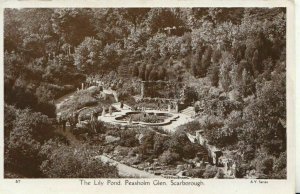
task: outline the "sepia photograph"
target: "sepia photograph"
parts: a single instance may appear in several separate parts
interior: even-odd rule
[[[135,8],[5,8],[3,20],[4,96],[4,179],[29,178],[90,178],[145,179],[149,178],[168,179],[287,179],[287,158],[286,39],[286,7],[273,7],[241,8],[231,7],[169,7]]]

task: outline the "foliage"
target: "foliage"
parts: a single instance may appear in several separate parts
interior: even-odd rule
[[[133,147],[139,144],[138,139],[136,137],[136,132],[133,130],[131,130],[127,129],[129,130],[124,130],[120,132],[120,141],[119,141],[121,146],[132,147]]]
[[[100,68],[100,57],[101,53],[100,53],[102,46],[101,42],[98,40],[93,39],[95,38],[86,37],[84,40],[75,50],[74,56],[75,64],[77,67],[79,69],[83,71],[90,72],[95,69]]]
[[[43,176],[38,167],[42,163],[43,158],[39,156],[39,151],[43,143],[49,139],[54,137],[54,130],[48,117],[40,113],[32,112],[27,109],[23,110],[17,110],[15,118],[8,123],[10,126],[5,127],[12,127],[11,129],[7,128],[4,130],[10,135],[6,137],[5,146],[5,167],[11,170],[19,173],[24,175],[28,177],[36,177]],[[6,106],[6,110],[8,111],[12,107]]]
[[[48,141],[41,149],[41,154],[46,155],[47,160],[44,160],[40,167],[41,171],[49,178],[118,178],[118,172],[115,166],[111,166],[102,162],[101,163],[100,159],[93,158],[99,154],[94,148],[86,146],[78,147],[72,147],[60,144],[54,141]]]
[[[105,83],[104,87],[116,89],[121,100],[131,105],[158,108],[157,103],[143,102],[135,102],[133,96],[138,95],[140,90],[139,80],[167,80],[171,82],[183,81],[186,86],[185,101],[187,105],[197,101],[198,107],[199,123],[186,124],[180,128],[192,133],[201,128],[208,142],[221,148],[238,150],[238,154],[243,155],[240,166],[240,176],[244,176],[245,169],[254,168],[261,173],[261,177],[272,177],[277,178],[286,177],[286,91],[286,12],[284,8],[116,8],[91,9],[59,8],[53,9],[27,8],[25,9],[4,9],[4,89],[5,111],[5,152],[6,164],[27,177],[42,176],[38,167],[42,159],[36,156],[43,142],[53,137],[51,133],[52,124],[45,115],[52,118],[56,116],[53,101],[79,87],[86,78],[96,75]],[[145,143],[139,144],[134,132],[110,130],[118,137],[123,136],[122,146],[138,146],[139,153],[150,160],[155,157],[170,155],[175,160],[192,157],[196,154],[197,147],[189,141],[185,135],[179,133],[169,138],[148,134],[145,138]],[[112,103],[111,99],[99,101],[94,93],[79,92],[61,108],[73,111],[86,106],[95,106],[102,107]],[[151,96],[177,97],[170,87],[161,93],[151,92]],[[215,177],[215,170],[209,166],[203,176],[208,177]],[[23,166],[14,161],[20,161],[29,166],[30,170],[24,170]],[[252,165],[258,158],[262,159],[262,164]],[[262,149],[265,161],[259,156]]]
[[[207,165],[205,170],[203,174],[203,177],[206,178],[214,178],[216,176],[217,172],[218,171],[216,166]]]
[[[171,152],[170,150],[166,150],[159,158],[160,161],[165,164],[170,165],[168,164],[173,164],[180,159],[180,158],[179,154]]]

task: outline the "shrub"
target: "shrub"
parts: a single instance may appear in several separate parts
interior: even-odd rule
[[[214,178],[216,175],[218,171],[218,168],[215,166],[207,165],[204,174],[203,172],[203,177],[206,178]]]
[[[15,119],[13,123],[13,127],[10,133],[5,142],[5,171],[10,170],[18,172],[21,176],[32,177],[41,177],[43,176],[38,167],[42,163],[43,158],[38,155],[41,145],[45,141],[49,139],[54,137],[54,130],[47,116],[26,109],[24,110],[17,110]]]
[[[281,153],[279,157],[275,159],[274,164],[274,171],[279,171],[286,168],[287,160],[286,152],[282,152],[284,153]]]
[[[137,138],[136,137],[136,132],[133,130],[131,130],[127,129],[129,130],[124,130],[120,131],[120,138],[119,145],[121,146],[130,147],[134,147],[140,144],[139,143],[139,142]]]
[[[198,121],[194,121],[187,123],[183,125],[179,126],[179,129],[183,130],[193,135],[196,135],[196,131],[200,130],[201,128],[202,130],[202,127]]]
[[[249,169],[249,165],[246,163],[240,163],[242,164],[238,164],[236,167],[236,178],[244,178],[246,175],[247,170]]]
[[[54,142],[49,142],[43,146],[41,152],[46,155],[47,160],[43,161],[40,168],[47,177],[52,178],[114,178],[118,177],[118,172],[115,166],[111,166],[107,164],[101,163],[100,159],[96,159],[93,157],[99,155],[98,151],[97,151],[91,147],[82,146],[84,147],[74,147],[66,146],[62,144],[58,144]]]
[[[224,169],[218,169],[218,171],[216,177],[219,179],[223,179],[225,175],[224,171],[222,170]]]
[[[205,169],[197,168],[193,169],[188,169],[187,173],[188,175],[189,176],[195,178],[203,178],[203,175],[205,171]]]
[[[179,154],[169,151],[171,150],[167,150],[159,157],[159,161],[165,164],[173,164],[180,159],[180,158]]]
[[[274,161],[273,157],[272,156],[268,156],[264,158],[260,161],[259,160],[256,167],[258,171],[259,172],[263,174],[261,175],[264,175],[268,177],[270,176],[273,171]]]
[[[15,107],[10,105],[5,104],[4,109],[4,129],[5,133],[4,137],[7,138],[9,137],[10,133],[13,128],[13,125],[17,115],[16,116],[16,111],[17,111]]]

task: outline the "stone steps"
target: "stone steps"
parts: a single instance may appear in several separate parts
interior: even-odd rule
[[[187,108],[182,110],[181,113],[192,117],[193,116],[195,115],[195,108],[191,106],[187,107]]]

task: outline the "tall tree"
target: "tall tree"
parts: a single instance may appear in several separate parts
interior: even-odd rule
[[[91,36],[91,37],[96,35],[93,25],[92,25],[90,20],[91,14],[90,9],[79,9],[67,8],[63,9],[59,8],[55,9],[51,19],[54,32],[59,35],[64,43],[68,43],[73,46],[77,46],[78,45],[83,41],[86,36]]]
[[[95,39],[90,37],[86,37],[82,43],[75,49],[74,57],[75,61],[75,66],[76,64],[77,68],[87,72],[96,71],[97,71],[97,68],[101,68],[100,64],[100,58],[102,45],[101,41]]]
[[[177,18],[173,12],[169,9],[161,8],[154,8],[149,11],[149,15],[148,20],[150,27],[152,33],[155,33],[159,31],[164,30],[164,28],[168,27],[172,28],[175,27],[177,28],[184,25],[183,21],[179,18]]]
[[[134,27],[134,31],[136,31],[138,25],[139,25],[146,19],[147,15],[150,10],[150,8],[125,8],[127,9],[122,9],[121,13],[125,19],[132,23]]]

